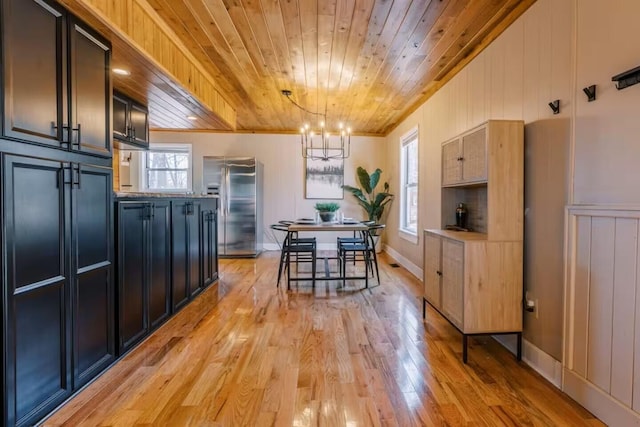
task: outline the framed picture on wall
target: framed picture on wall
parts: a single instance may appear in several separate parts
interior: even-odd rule
[[[344,182],[344,159],[331,159],[325,160],[306,158],[306,165],[305,188],[305,197],[308,199],[344,199],[344,194],[342,186]],[[309,149],[309,155],[321,155],[321,149]],[[338,154],[338,150],[329,150],[329,157],[335,151],[333,154]]]

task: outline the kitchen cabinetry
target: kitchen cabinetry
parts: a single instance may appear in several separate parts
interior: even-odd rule
[[[112,264],[111,170],[83,164],[38,159],[4,154],[2,164],[4,232],[3,239],[5,275],[4,280],[6,300],[3,310],[4,342],[6,362],[5,380],[6,394],[6,425],[27,425],[37,421],[114,360]]]
[[[55,3],[43,0],[4,0],[3,5],[4,95],[4,136],[36,144],[111,158],[109,123],[110,91],[109,61],[111,48],[99,36]]]
[[[487,127],[483,126],[444,143],[442,150],[442,186],[459,185],[487,182]]]
[[[192,199],[172,200],[172,254],[173,276],[172,280],[173,304],[174,310],[178,310],[203,288],[200,271],[201,246],[200,241],[200,230],[202,211],[202,201]]]
[[[143,148],[148,148],[149,144],[148,133],[148,109],[144,106],[136,102],[120,93],[115,92],[113,98],[113,109],[114,113],[113,126],[113,135],[114,139]]]
[[[524,160],[523,123],[519,121],[490,121],[443,144],[442,227],[452,223],[456,205],[460,202],[467,204],[471,223],[476,232],[465,232],[433,229],[424,231],[424,311],[427,302],[463,333],[463,361],[467,362],[467,339],[469,335],[515,333],[518,339],[518,358],[521,358],[523,249],[523,208]],[[452,159],[461,149],[465,160],[455,162],[460,165],[458,170],[443,163]],[[471,164],[470,171],[465,170]],[[474,159],[465,163],[468,158]]]
[[[202,283],[205,288],[218,279],[218,239],[217,234],[218,230],[217,217],[217,199],[205,199],[203,202],[203,208],[201,214],[201,221],[202,261]]]
[[[170,232],[170,201],[159,200],[151,202],[147,201],[117,202],[118,256],[119,346],[121,355],[139,341],[169,316],[170,310]]]

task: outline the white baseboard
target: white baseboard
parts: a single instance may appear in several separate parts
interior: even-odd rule
[[[540,349],[527,340],[523,339],[523,352],[522,357],[524,362],[559,389],[562,389],[562,363]],[[492,337],[515,355],[517,347],[517,343],[515,335],[496,335]]]
[[[597,387],[569,369],[564,369],[564,384],[563,391],[574,399],[606,424],[612,426],[640,426],[640,415]]]
[[[403,256],[393,248],[385,244],[383,249],[387,254],[415,276],[421,281],[423,280],[423,270],[419,267]]]

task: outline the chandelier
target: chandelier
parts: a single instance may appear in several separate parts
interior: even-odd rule
[[[328,161],[334,159],[344,159],[349,157],[350,153],[350,146],[351,128],[343,126],[343,123],[339,123],[337,132],[330,133],[326,127],[326,111],[324,114],[310,111],[300,105],[292,99],[290,90],[282,90],[281,93],[298,108],[310,114],[320,116],[325,119],[319,123],[319,129],[314,130],[309,124],[303,125],[300,129],[302,157],[306,159]],[[339,143],[333,141],[338,139]]]

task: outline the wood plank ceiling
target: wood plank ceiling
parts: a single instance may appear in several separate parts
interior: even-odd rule
[[[216,82],[221,94],[236,111],[235,131],[276,132],[296,132],[304,122],[314,123],[319,117],[301,110],[280,93],[284,88],[291,91],[293,100],[309,111],[326,115],[328,123],[346,122],[359,134],[385,135],[421,104],[530,6],[534,0],[134,0],[151,6],[182,44]],[[165,102],[160,106],[153,106],[159,98],[157,94],[146,94],[145,77],[115,80],[114,85],[125,92],[132,92],[150,103],[152,125],[157,128],[177,128],[230,129],[218,120],[207,119],[207,112],[195,111],[201,119],[193,123],[185,123],[185,110],[193,110],[193,105],[183,105],[174,121]],[[121,52],[114,43],[114,63],[126,65],[135,60],[130,52]]]

